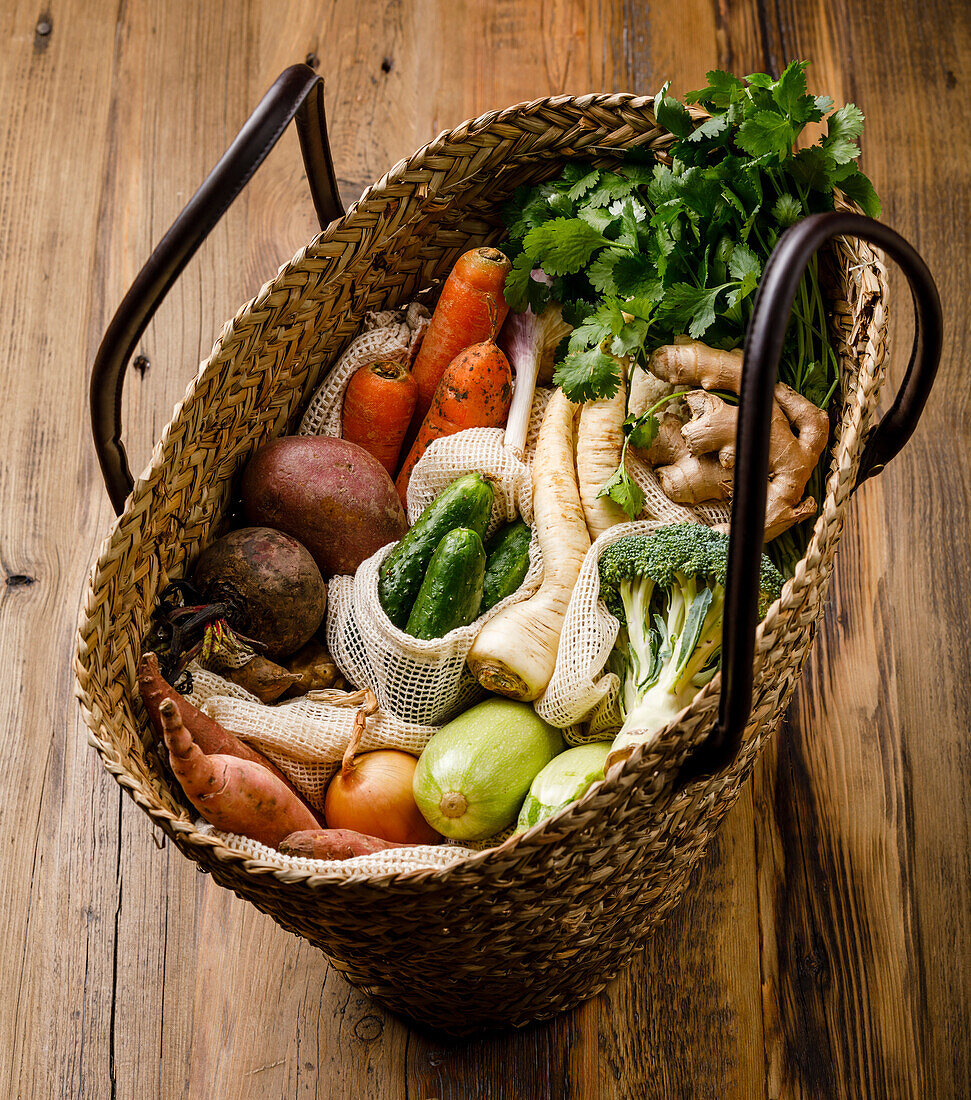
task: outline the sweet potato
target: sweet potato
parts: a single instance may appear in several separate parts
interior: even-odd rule
[[[278,846],[281,853],[303,858],[341,860],[375,853],[383,850],[410,846],[373,837],[348,829],[314,829],[295,832],[284,838]]]
[[[164,740],[169,752],[170,765],[188,799],[204,819],[218,829],[250,838],[273,848],[292,832],[317,829],[317,822],[309,808],[282,782],[266,768],[255,762],[223,754],[205,755],[183,722],[178,705],[172,699],[164,699],[159,707]]]
[[[147,651],[141,658],[138,677],[139,690],[152,727],[160,740],[164,737],[164,729],[160,709],[163,702],[169,700],[178,708],[182,721],[203,753],[207,755],[219,754],[232,756],[261,765],[297,793],[286,777],[268,758],[248,745],[194,705],[169,685],[161,675],[156,654]]]
[[[382,547],[401,538],[407,528],[405,515],[388,472],[373,456],[351,441],[332,437],[292,436],[272,440],[251,459],[242,476],[241,494],[248,521],[274,528],[295,537],[310,551],[324,576],[353,574],[360,564]]]

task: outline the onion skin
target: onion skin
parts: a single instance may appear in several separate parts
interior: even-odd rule
[[[443,837],[427,823],[416,804],[413,793],[413,779],[418,760],[410,754],[396,750],[377,750],[362,754],[345,763],[329,784],[325,800],[325,817],[329,828],[351,830],[397,844],[438,844]]]

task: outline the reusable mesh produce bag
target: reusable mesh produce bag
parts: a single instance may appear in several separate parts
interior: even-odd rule
[[[433,640],[417,640],[393,625],[380,605],[377,592],[380,567],[393,545],[382,548],[358,568],[355,576],[337,576],[329,579],[327,642],[334,661],[352,684],[373,689],[381,708],[410,723],[443,724],[484,694],[464,663],[479,628],[505,606],[534,594],[542,579],[542,562],[535,531],[530,546],[530,567],[520,588],[473,623]],[[487,536],[519,516],[532,524],[532,498],[528,462],[549,391],[537,389],[527,435],[527,460],[521,461],[504,445],[502,428],[475,428],[435,441],[417,463],[408,484],[408,519],[413,524],[424,509],[455,479],[474,470],[486,474],[494,488],[495,498]],[[411,359],[428,325],[428,309],[414,301],[400,310],[371,313],[365,324],[365,331],[349,345],[324,383],[315,392],[301,421],[300,434],[340,435],[344,392],[356,369],[382,358]]]
[[[542,579],[542,560],[535,529],[529,547],[530,565],[521,587],[472,623],[451,631],[441,639],[419,640],[393,625],[381,606],[378,596],[379,571],[394,545],[385,546],[360,566],[354,577],[335,577],[330,581],[326,640],[334,661],[351,683],[372,688],[381,706],[405,721],[441,725],[483,696],[484,692],[466,666],[466,656],[481,626],[505,607],[533,595]],[[503,446],[503,429],[478,428],[434,441],[416,466],[408,486],[408,518],[413,524],[424,508],[458,477],[473,470],[485,474],[495,488],[492,514],[486,535],[520,516],[531,526],[533,521],[531,484],[528,466]]]
[[[299,698],[279,705],[263,704],[243,688],[194,663],[190,665],[192,689],[187,698],[207,714],[264,753],[281,770],[314,808],[323,811],[327,785],[338,769],[352,734],[357,707]],[[196,827],[233,850],[274,863],[277,867],[314,872],[328,872],[348,876],[441,867],[471,854],[473,849],[447,841],[439,845],[416,845],[343,860],[311,860],[287,855],[248,838],[220,831],[199,818]],[[380,710],[367,718],[359,752],[388,747],[418,756],[436,729],[404,722]]]
[[[353,731],[356,706],[341,706],[304,697],[278,704],[264,704],[243,688],[193,664],[190,701],[224,726],[258,749],[277,765],[315,808],[323,809],[326,787],[341,761]],[[392,715],[379,710],[366,721],[360,752],[383,748],[399,749],[418,756],[434,732],[434,728],[403,722]]]
[[[585,724],[585,735],[570,738],[575,742],[604,740],[613,736],[623,723],[618,703],[620,679],[605,667],[619,631],[619,623],[600,600],[599,557],[607,546],[630,534],[648,534],[663,524],[652,520],[641,520],[612,527],[597,538],[586,554],[567,609],[553,674],[547,689],[535,705],[538,714],[553,726],[563,727]]]

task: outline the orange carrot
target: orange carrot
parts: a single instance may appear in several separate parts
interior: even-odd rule
[[[509,411],[512,388],[511,370],[508,361],[492,339],[467,348],[459,353],[447,367],[437,387],[430,407],[396,481],[396,485],[400,498],[405,501],[411,473],[427,447],[436,439],[474,427],[499,427],[504,425]]]
[[[414,432],[423,422],[445,370],[460,351],[496,335],[509,310],[502,291],[511,263],[503,253],[492,247],[479,247],[463,254],[455,264],[445,283],[412,369],[418,388],[418,399],[412,426]]]
[[[397,468],[401,447],[415,408],[417,395],[417,383],[407,367],[394,361],[379,361],[358,369],[351,378],[345,391],[342,416],[342,434],[344,438],[360,446],[378,460],[393,477]]]

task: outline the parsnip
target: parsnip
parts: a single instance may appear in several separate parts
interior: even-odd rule
[[[623,424],[626,413],[626,377],[623,369],[620,373],[621,381],[615,396],[585,403],[580,411],[576,453],[576,466],[580,498],[587,527],[591,541],[613,526],[626,521],[628,517],[622,508],[609,497],[599,495],[603,486],[613,475],[619,465],[624,439]]]
[[[574,424],[577,407],[557,388],[550,399],[538,437],[532,465],[533,511],[544,562],[544,577],[539,591],[530,599],[509,607],[487,622],[477,636],[468,655],[468,664],[479,682],[489,690],[523,701],[535,700],[545,691],[553,672],[565,613],[590,541],[580,501],[574,462]]]

